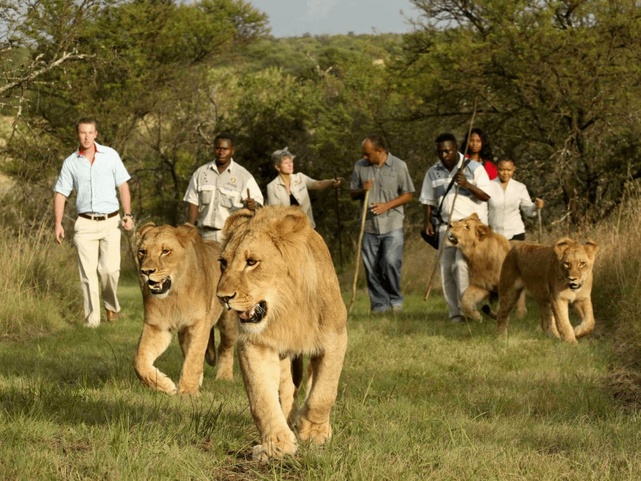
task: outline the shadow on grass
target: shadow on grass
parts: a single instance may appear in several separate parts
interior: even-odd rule
[[[0,393],[0,408],[8,419],[27,419],[32,423],[52,423],[56,425],[77,428],[88,426],[106,427],[110,432],[123,428],[128,432],[138,425],[138,431],[156,433],[157,436],[175,435],[188,443],[200,443],[217,438],[219,432],[246,432],[251,425],[250,415],[223,400],[219,396],[195,398],[171,397],[158,393],[151,393],[131,399],[126,396],[114,397],[112,393],[107,399],[96,396],[95,392],[78,389],[71,389],[50,383],[41,382],[32,384],[23,389],[14,387]]]

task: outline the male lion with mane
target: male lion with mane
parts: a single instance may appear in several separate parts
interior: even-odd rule
[[[596,243],[590,241],[582,245],[568,238],[561,238],[553,246],[549,246],[528,242],[522,242],[514,246],[505,259],[501,272],[499,287],[499,308],[497,313],[499,334],[507,333],[509,314],[521,292],[525,289],[539,303],[541,314],[541,327],[550,337],[576,344],[576,339],[589,334],[594,328],[595,322],[591,300],[593,277],[592,269],[598,248]],[[581,323],[573,328],[569,316],[569,304],[573,304],[581,319]]]
[[[483,224],[477,214],[473,214],[461,220],[452,222],[448,237],[450,243],[460,249],[468,264],[469,278],[469,285],[460,299],[461,309],[466,318],[481,322],[482,318],[476,307],[478,303],[489,298],[492,293],[497,294],[501,269],[504,260],[511,247],[510,242],[502,235],[494,231],[487,225]],[[526,314],[525,298],[522,294],[519,299],[517,310],[520,318]],[[484,311],[492,317],[496,317],[490,310]]]
[[[217,326],[221,334],[221,341],[217,352],[218,362],[217,379],[233,379],[233,351],[238,332],[237,320],[233,314],[226,311],[215,294],[216,286],[220,277],[219,260],[221,249],[217,242],[203,241],[196,228],[189,223],[176,228],[167,225],[156,227],[152,222],[141,227],[137,234],[138,257],[144,308],[144,323],[134,362],[136,374],[145,385],[168,394],[197,394],[203,378],[203,367],[205,356],[212,362],[216,357],[213,325]],[[177,331],[179,342],[184,358],[178,389],[172,380],[154,366],[154,361],[169,347],[173,331]]]
[[[295,454],[297,448],[297,440],[292,428],[297,430],[300,439],[323,445],[331,436],[330,413],[336,399],[339,379],[347,346],[347,315],[339,284],[327,246],[320,235],[312,228],[306,215],[297,207],[267,206],[252,213],[248,210],[242,210],[230,215],[222,232],[226,240],[220,260],[222,272],[217,294],[229,308],[237,312],[240,323],[238,355],[251,412],[259,432],[260,444],[253,448],[253,459],[261,461]],[[291,372],[291,359],[300,355],[311,356],[309,388],[304,405],[297,411],[295,400],[296,395]]]

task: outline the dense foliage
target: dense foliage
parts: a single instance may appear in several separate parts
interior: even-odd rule
[[[478,100],[481,121],[501,148],[501,154],[514,158],[527,170],[531,187],[558,202],[558,210],[568,213],[572,223],[606,217],[620,201],[628,184],[639,178],[639,124],[637,114],[641,93],[639,81],[638,42],[641,26],[638,1],[629,0],[585,0],[581,1],[553,0],[414,0],[414,4],[425,14],[414,33],[406,38],[408,55],[404,71],[422,90],[421,101],[413,114],[417,117],[450,117],[454,114],[468,112],[473,101]]]
[[[211,159],[211,140],[217,131],[228,130],[237,135],[237,160],[252,171],[263,188],[275,176],[268,154],[287,145],[297,156],[296,169],[316,178],[349,177],[363,137],[372,130],[384,133],[394,154],[406,160],[418,190],[426,169],[435,161],[433,139],[441,131],[452,131],[462,139],[477,104],[476,124],[490,133],[497,156],[516,159],[519,179],[527,183],[532,194],[547,198],[546,220],[563,223],[569,229],[610,215],[639,177],[639,67],[641,18],[634,0],[543,1],[539,0],[413,0],[419,14],[411,34],[311,36],[279,39],[270,36],[266,15],[242,0],[206,0],[190,3],[162,0],[2,0],[0,51],[2,111],[11,127],[4,135],[2,170],[16,180],[14,198],[20,199],[22,212],[30,223],[49,200],[51,186],[62,160],[74,148],[74,122],[83,115],[99,118],[101,141],[118,149],[133,177],[134,206],[138,217],[176,224],[186,219],[182,196],[193,169]],[[358,208],[344,188],[336,199],[331,193],[313,193],[319,228],[336,253],[340,235],[336,219],[342,216],[343,240],[354,237]],[[407,209],[411,225],[421,223],[420,209],[415,204]]]

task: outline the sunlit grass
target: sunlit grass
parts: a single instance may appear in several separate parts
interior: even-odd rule
[[[73,252],[53,246],[10,258],[4,249],[0,255],[3,268],[21,265],[17,284],[39,297],[25,306],[18,302],[0,307],[0,314],[28,322],[30,312],[40,319],[55,316],[34,335],[31,329],[18,329],[0,347],[0,479],[252,480],[256,479],[331,480],[478,480],[636,479],[641,466],[640,416],[633,408],[639,398],[641,347],[639,277],[635,212],[632,207],[617,229],[610,226],[571,236],[579,240],[596,239],[601,246],[595,271],[596,332],[575,346],[548,339],[539,328],[538,307],[530,302],[527,318],[512,320],[508,339],[497,340],[495,323],[450,324],[439,288],[438,272],[429,301],[423,299],[436,255],[426,244],[407,242],[403,285],[407,294],[403,313],[370,316],[367,295],[361,281],[349,322],[349,347],[332,419],[335,437],[324,449],[303,445],[295,458],[260,466],[251,461],[251,448],[258,438],[237,367],[234,382],[214,382],[214,369],[207,367],[200,397],[171,397],[145,389],[133,373],[133,359],[142,323],[142,301],[135,278],[125,272],[120,288],[124,316],[115,324],[102,324],[98,330],[83,329],[80,319],[62,316],[80,296]],[[175,341],[156,364],[175,379],[179,376],[181,353]],[[33,279],[44,279],[64,277],[69,290],[33,288]],[[69,257],[46,270],[36,259],[54,259],[58,252]],[[351,299],[351,273],[343,279],[345,302]],[[35,278],[24,269],[40,272]]]
[[[560,479],[632,479],[627,475],[641,468],[638,418],[613,402],[605,385],[609,357],[608,344],[600,339],[589,339],[575,346],[553,341],[541,334],[533,305],[529,318],[513,322],[509,342],[495,340],[493,323],[451,325],[442,315],[445,306],[438,292],[426,303],[422,294],[408,294],[404,313],[369,317],[365,292],[360,290],[354,312],[349,321],[350,344],[333,416],[334,438],[323,450],[303,445],[297,457],[262,467],[250,461],[251,447],[257,436],[237,369],[234,382],[213,382],[213,370],[207,366],[202,395],[196,398],[169,397],[144,388],[135,377],[132,362],[143,317],[139,289],[129,280],[120,289],[126,316],[119,323],[89,330],[76,325],[45,337],[0,345],[0,438],[13,440],[0,444],[0,461],[6,479],[327,479]],[[175,379],[182,359],[176,342],[157,363]]]
[[[25,232],[8,228],[0,229],[0,318],[0,339],[18,339],[36,336],[64,326],[67,320],[81,316],[81,302],[78,274],[71,245],[58,246],[53,240],[53,233],[45,227],[36,232]]]

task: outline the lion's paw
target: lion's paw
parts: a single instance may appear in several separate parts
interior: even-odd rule
[[[481,323],[483,322],[483,319],[479,312],[475,310],[471,311],[469,311],[464,314],[466,319],[470,322],[474,322]]]
[[[178,388],[178,393],[179,395],[188,396],[199,396],[199,389],[197,388],[183,388],[182,386]]]
[[[157,375],[153,377],[149,376],[145,377],[141,376],[141,380],[149,387],[158,391],[160,391],[170,395],[176,394],[177,388],[174,382],[168,377],[162,373],[158,371]]]
[[[306,441],[310,441],[318,445],[324,444],[332,437],[332,429],[329,420],[321,423],[315,423],[303,416],[298,419],[298,433],[301,440]]]
[[[233,380],[233,368],[229,367],[230,368],[223,368],[221,365],[217,371],[215,379],[218,380],[225,380],[229,381]]]
[[[252,454],[252,460],[260,462],[267,462],[271,459],[281,459],[285,456],[295,454],[298,446],[295,435],[290,431],[271,435],[271,439],[266,441],[259,445],[253,447]]]

